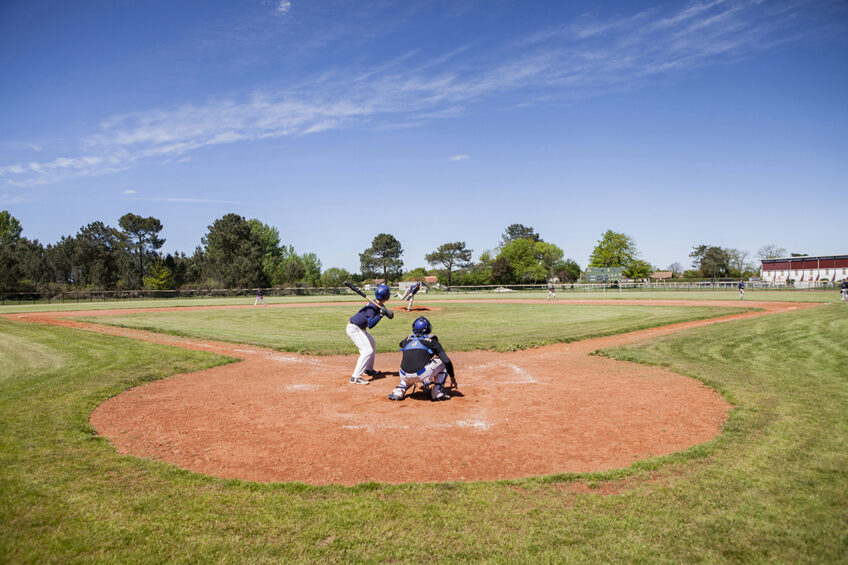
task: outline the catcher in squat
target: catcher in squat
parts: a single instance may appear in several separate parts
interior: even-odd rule
[[[421,383],[425,390],[429,390],[431,401],[442,401],[450,398],[444,386],[447,376],[450,376],[452,387],[457,388],[453,364],[435,335],[431,335],[432,327],[428,319],[422,316],[415,320],[412,327],[413,333],[400,342],[400,347],[403,352],[400,370],[400,382],[388,397],[389,400],[402,401],[409,386],[416,383]]]

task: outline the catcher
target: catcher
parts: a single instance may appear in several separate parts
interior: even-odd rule
[[[453,365],[450,359],[439,342],[437,336],[431,335],[432,327],[428,319],[422,316],[417,318],[412,325],[413,333],[400,342],[400,347],[403,352],[400,369],[400,382],[388,396],[389,400],[402,401],[409,386],[416,383],[421,383],[424,389],[429,391],[431,401],[438,401],[449,400],[450,397],[444,387],[446,376],[450,376],[453,388],[457,388]]]

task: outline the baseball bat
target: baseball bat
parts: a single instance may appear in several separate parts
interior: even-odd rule
[[[363,297],[371,303],[378,307],[384,315],[390,319],[393,319],[395,313],[382,306],[368,296],[360,289],[355,285],[349,281],[345,281],[344,285]]]

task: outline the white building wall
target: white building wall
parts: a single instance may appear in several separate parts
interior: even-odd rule
[[[785,270],[773,270],[767,271],[761,268],[761,280],[769,282],[784,283],[788,279],[792,279],[796,281],[820,281],[826,279],[830,281],[841,281],[848,277],[848,268],[794,269],[789,271]]]

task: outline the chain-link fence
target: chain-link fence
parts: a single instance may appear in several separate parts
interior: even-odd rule
[[[109,302],[114,301],[132,301],[240,297],[253,298],[257,289],[182,289],[178,290],[128,290],[118,291],[80,290],[53,292],[0,293],[0,304]],[[738,291],[738,281],[694,281],[690,282],[672,282],[568,283],[555,285],[557,292],[590,294],[615,292],[622,293],[655,292]],[[444,293],[458,294],[546,292],[550,285],[542,283],[532,284],[457,286],[449,288],[435,286],[425,289],[428,294],[438,295]],[[265,297],[319,296],[357,296],[345,287],[289,287],[262,289]],[[838,286],[832,283],[812,282],[781,284],[763,281],[746,281],[746,290],[776,292],[801,290],[810,292],[832,290]]]

